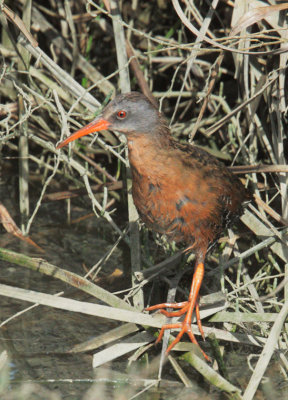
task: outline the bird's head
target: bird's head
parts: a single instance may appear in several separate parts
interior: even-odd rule
[[[160,123],[160,114],[153,104],[149,101],[147,97],[140,93],[136,92],[132,92],[118,96],[106,106],[100,116],[87,125],[76,132],[60,143],[56,148],[58,149],[63,147],[74,140],[86,135],[106,129],[118,131],[126,135],[127,136],[145,134],[153,135],[157,127]]]

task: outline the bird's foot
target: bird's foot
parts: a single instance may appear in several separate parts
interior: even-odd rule
[[[180,316],[188,312],[189,309],[192,305],[192,310],[190,310],[191,316],[190,321],[190,325],[191,323],[193,308],[194,308],[190,301],[184,301],[186,302],[172,303],[163,303],[146,308],[147,312],[148,311],[160,310],[161,313],[167,317],[171,318]],[[199,303],[198,298],[195,305],[195,311],[197,324],[203,340],[205,340],[205,337],[201,321],[199,307]],[[165,308],[180,309],[177,311],[168,311],[163,308]]]
[[[198,345],[203,355],[207,361],[211,360],[201,348],[198,343],[192,331],[191,324],[191,319],[194,307],[193,302],[189,301],[178,303],[164,303],[153,306],[146,308],[146,310],[151,311],[159,309],[161,313],[168,317],[175,317],[180,316],[186,313],[186,315],[183,321],[175,323],[163,325],[161,329],[158,337],[156,341],[156,344],[160,342],[166,329],[181,329],[177,336],[167,349],[165,354],[168,354],[171,350],[180,340],[186,332],[192,343]],[[196,300],[195,309],[197,324],[200,332],[204,340],[204,334],[201,322],[199,310],[199,304]],[[177,311],[168,311],[163,309],[165,308],[169,308],[180,309]]]

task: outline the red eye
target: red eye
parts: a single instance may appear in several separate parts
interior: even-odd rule
[[[118,111],[117,116],[118,119],[124,119],[125,118],[127,114],[126,115],[126,111],[122,110],[120,111]]]

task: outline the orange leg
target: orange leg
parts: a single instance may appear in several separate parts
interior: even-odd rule
[[[199,291],[203,280],[204,272],[204,266],[203,262],[197,263],[193,277],[191,288],[189,296],[188,301],[180,303],[164,303],[149,307],[145,310],[151,311],[152,310],[160,309],[160,312],[169,317],[173,317],[182,315],[186,313],[185,317],[183,321],[178,323],[170,324],[163,325],[161,329],[156,343],[159,343],[163,336],[165,329],[180,329],[180,331],[175,339],[169,346],[167,349],[166,354],[168,354],[173,347],[177,344],[185,333],[187,333],[192,343],[196,344],[200,347],[192,331],[191,326],[191,321],[193,312],[195,308],[197,323],[198,327],[203,338],[204,338],[204,334],[201,322],[199,310],[199,303],[198,299],[199,295]],[[167,307],[176,309],[180,308],[180,310],[175,312],[176,311],[169,312],[162,309]],[[201,348],[200,348],[205,358],[210,361],[209,357],[205,353]]]

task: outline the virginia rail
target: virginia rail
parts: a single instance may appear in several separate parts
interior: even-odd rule
[[[207,251],[233,219],[241,214],[243,202],[248,198],[246,190],[242,184],[222,163],[202,149],[191,145],[183,145],[173,139],[165,119],[145,96],[137,92],[132,92],[123,95],[119,95],[104,108],[102,114],[89,124],[73,134],[57,146],[58,149],[85,135],[106,129],[118,131],[124,134],[127,138],[132,178],[132,191],[134,202],[141,218],[150,229],[167,235],[168,239],[178,242],[185,242],[188,246],[186,251],[193,251],[196,256],[195,269],[188,301],[180,303],[165,303],[149,307],[148,311],[160,309],[163,314],[169,317],[179,316],[186,314],[182,322],[164,325],[161,330],[157,342],[161,340],[165,329],[180,329],[178,335],[168,348],[167,354],[186,332],[193,343],[198,344],[191,329],[191,320],[193,311],[195,311],[198,327],[204,339],[204,335],[200,318],[198,300],[199,292],[204,274],[204,261]],[[179,310],[168,312],[164,308],[171,308]],[[201,350],[206,359],[210,358]]]

